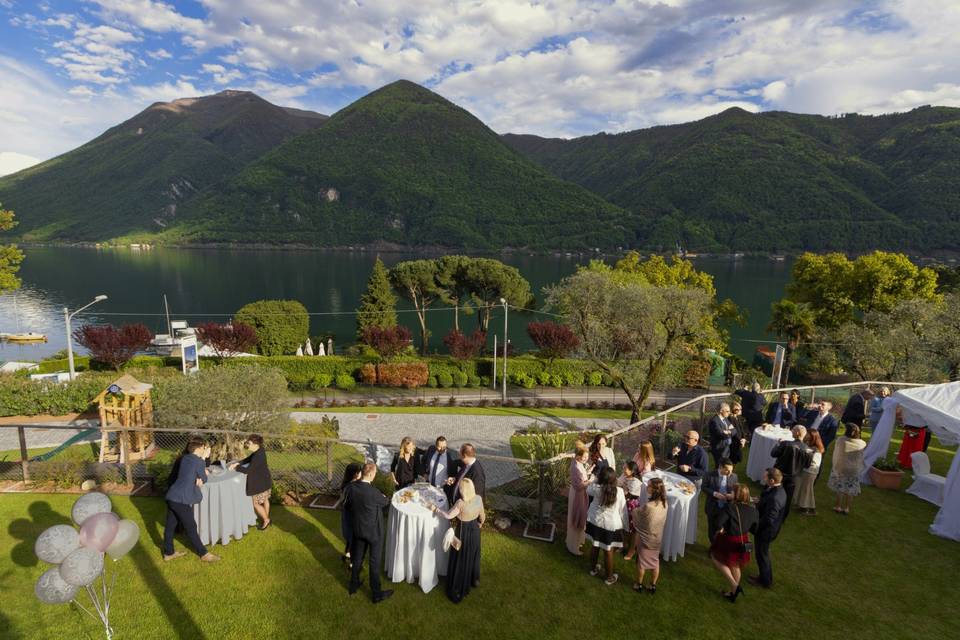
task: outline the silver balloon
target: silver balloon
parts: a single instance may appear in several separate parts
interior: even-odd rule
[[[39,578],[35,586],[35,595],[42,602],[49,604],[60,604],[70,602],[75,596],[80,587],[65,582],[61,576],[58,567],[52,567]]]
[[[126,554],[135,546],[138,541],[140,533],[138,525],[134,522],[128,519],[124,519],[119,522],[117,533],[111,543],[106,549],[106,553],[115,560],[118,560]]]
[[[70,525],[54,525],[40,534],[35,544],[35,553],[40,560],[53,564],[59,564],[72,552],[79,548],[80,544],[78,532]]]
[[[64,581],[72,585],[85,586],[91,583],[101,574],[104,564],[103,553],[92,549],[80,548],[67,556],[59,566],[59,572]]]
[[[72,513],[72,517],[76,524],[82,526],[84,521],[89,517],[98,513],[110,512],[112,509],[109,498],[104,494],[97,492],[91,492],[80,497],[73,506]]]

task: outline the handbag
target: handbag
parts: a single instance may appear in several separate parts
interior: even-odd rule
[[[753,543],[748,541],[746,542],[742,542],[738,544],[737,551],[741,553],[753,553]],[[737,515],[738,523],[738,529],[742,532],[741,522],[739,508],[738,504],[735,506]]]

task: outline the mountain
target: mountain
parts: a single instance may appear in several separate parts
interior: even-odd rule
[[[579,248],[625,244],[633,237],[633,216],[577,185],[559,179],[509,148],[500,137],[468,112],[423,87],[400,80],[371,93],[333,115],[324,126],[288,140],[242,170],[219,189],[203,195],[190,205],[178,237],[193,241],[222,241],[297,242],[337,246],[383,242],[403,245],[490,249],[509,247],[546,248]]]
[[[224,91],[215,95],[157,103],[79,148],[18,173],[0,178],[0,202],[17,213],[17,234],[26,240],[104,240],[138,232],[152,232],[177,225],[181,207],[195,194],[236,174],[242,167],[289,138],[322,125],[328,117],[308,111],[278,107],[249,92]]]
[[[577,183],[641,218],[654,221],[648,229],[638,229],[637,244],[651,248],[670,249],[679,240],[689,247],[702,250],[862,250],[874,248],[955,249],[960,246],[960,125],[960,108],[924,107],[905,113],[876,116],[848,115],[836,118],[776,112],[753,114],[737,108],[693,123],[657,127],[613,135],[604,133],[569,140],[507,134],[504,142],[558,176]]]

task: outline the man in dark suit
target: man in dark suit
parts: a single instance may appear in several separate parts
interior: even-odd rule
[[[735,438],[739,446],[739,436],[735,427],[729,419],[731,412],[729,404],[724,402],[719,405],[717,414],[712,417],[708,425],[709,440],[715,467],[719,467],[721,460],[731,460]]]
[[[813,452],[803,441],[806,435],[806,428],[798,425],[793,427],[792,432],[794,440],[790,441],[780,441],[770,453],[776,460],[774,467],[782,473],[782,486],[787,497],[787,501],[783,516],[784,522],[789,513],[796,484],[796,480],[799,476],[812,462]]]
[[[747,428],[747,433],[752,437],[753,431],[763,423],[763,411],[766,404],[765,397],[761,392],[762,388],[759,383],[754,382],[751,389],[745,388],[734,392],[741,398],[742,407]]]
[[[452,505],[452,485],[448,485],[447,481],[455,472],[456,460],[448,447],[445,436],[439,436],[436,440],[434,445],[429,447],[421,459],[420,474],[429,483],[433,486],[442,488],[447,495],[448,500]]]
[[[703,482],[702,491],[706,498],[705,508],[708,527],[708,540],[712,542],[718,528],[716,524],[718,518],[722,511],[726,509],[728,504],[734,500],[734,487],[738,482],[737,474],[733,472],[734,464],[728,459],[723,459],[718,462],[716,469],[705,476]]]
[[[706,452],[699,444],[700,434],[692,429],[685,434],[682,444],[678,447],[674,447],[671,455],[677,459],[677,469],[679,473],[687,478],[695,484],[699,490],[702,484],[703,477],[709,472],[708,458]]]
[[[840,422],[845,423],[854,423],[859,427],[863,427],[863,422],[866,416],[866,401],[874,395],[868,390],[862,390],[851,395],[847,402],[841,417]]]
[[[383,526],[383,510],[389,503],[389,499],[372,485],[378,468],[372,463],[366,463],[363,467],[360,481],[348,484],[345,490],[344,508],[350,513],[353,530],[353,542],[351,548],[352,565],[349,592],[352,596],[363,585],[360,577],[364,556],[369,549],[369,577],[373,602],[378,603],[388,598],[393,594],[393,590],[381,590],[380,573],[382,564]]]
[[[827,449],[832,441],[836,438],[839,424],[835,416],[830,413],[833,405],[828,399],[816,404],[809,405],[804,417],[804,423],[809,431],[817,431],[820,435],[824,448]]]
[[[451,486],[452,502],[460,499],[460,481],[465,478],[471,479],[475,487],[476,493],[485,499],[485,474],[482,466],[476,458],[476,452],[474,446],[466,442],[460,449],[460,459],[454,465],[455,472],[446,482]]]
[[[796,423],[797,419],[793,409],[789,402],[789,394],[786,392],[781,392],[777,402],[773,403],[768,407],[765,418],[765,422],[783,428],[790,428]]]
[[[781,485],[782,475],[778,469],[770,468],[765,471],[764,478],[765,488],[758,501],[759,523],[755,538],[755,553],[759,571],[759,576],[752,576],[748,579],[752,584],[766,588],[772,587],[773,579],[770,551],[770,545],[776,539],[782,526],[784,510],[787,503],[786,493]]]

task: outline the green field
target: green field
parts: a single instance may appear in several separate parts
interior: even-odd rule
[[[218,565],[203,565],[190,556],[165,565],[157,548],[162,534],[163,501],[155,498],[112,498],[115,512],[142,525],[141,545],[115,565],[120,573],[111,611],[117,638],[307,638],[390,637],[447,638],[466,628],[477,638],[582,638],[587,631],[615,637],[649,632],[665,638],[794,638],[801,629],[804,635],[823,638],[960,638],[960,622],[946,604],[960,597],[955,571],[960,564],[960,544],[927,533],[937,508],[903,492],[885,492],[867,486],[847,518],[830,512],[831,496],[822,477],[816,486],[821,515],[811,518],[793,514],[773,549],[776,587],[768,592],[746,586],[746,595],[733,606],[718,597],[724,583],[709,563],[704,547],[705,521],[700,517],[700,538],[677,563],[664,563],[657,596],[638,595],[629,590],[628,564],[619,561],[622,582],[609,588],[588,575],[587,559],[568,556],[560,540],[550,545],[486,531],[483,538],[482,585],[457,607],[447,602],[441,587],[426,595],[410,584],[397,585],[395,598],[374,607],[365,592],[352,598],[346,594],[346,572],[340,563],[339,515],[331,511],[274,507],[274,527],[213,550],[224,558]],[[67,521],[75,495],[0,495],[0,517],[9,524],[0,544],[4,564],[0,577],[0,638],[97,638],[94,622],[67,606],[41,605],[33,596],[32,585],[46,568],[33,557],[33,541],[47,526]],[[931,446],[934,470],[944,474],[952,452]]]

